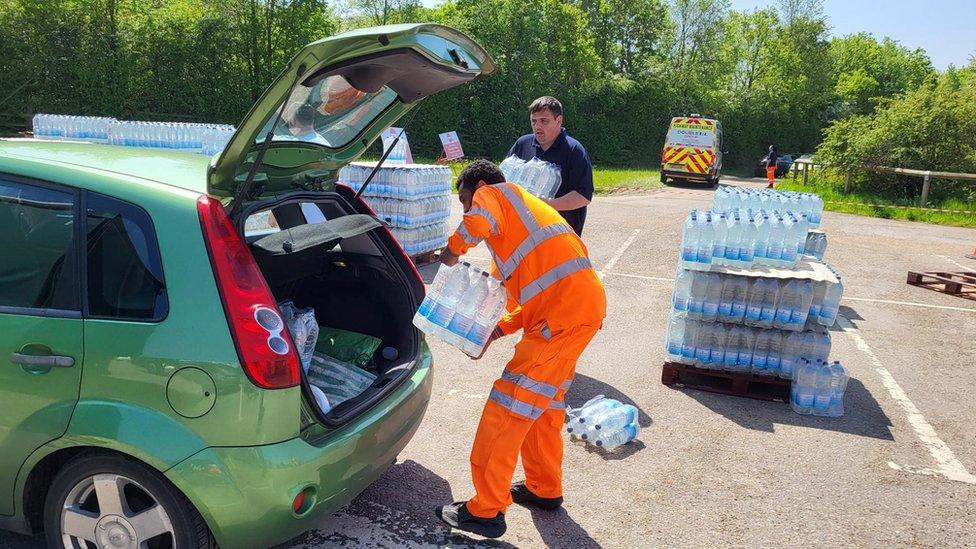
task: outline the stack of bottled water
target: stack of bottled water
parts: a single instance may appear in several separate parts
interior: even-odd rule
[[[836,272],[837,282],[794,278],[785,279],[754,277],[678,269],[672,300],[674,310],[678,316],[709,322],[717,321],[765,328],[798,331],[817,324],[828,327],[832,326],[836,321],[843,292],[843,284]]]
[[[531,194],[544,199],[553,198],[561,185],[561,171],[557,165],[535,158],[533,158],[527,162],[516,156],[510,156],[501,162],[500,167],[505,176],[507,181],[519,184]]]
[[[726,265],[747,268],[755,264],[766,265],[784,268],[793,268],[805,251],[807,234],[810,226],[805,213],[798,217],[791,212],[735,210],[726,213],[692,210],[685,219],[682,232],[681,259],[684,266],[693,269],[707,269],[710,264]]]
[[[165,122],[121,121],[112,118],[37,114],[33,120],[34,135],[39,139],[56,140],[81,140],[130,147],[159,148],[212,155],[223,150],[236,130],[232,125]]]
[[[843,399],[849,377],[848,373],[838,360],[828,364],[822,360],[802,360],[794,370],[792,379],[790,405],[798,414],[832,417],[839,417],[844,414]]]
[[[364,192],[364,198],[378,217],[390,224],[393,233],[409,255],[417,255],[444,247],[450,234],[446,220],[450,217],[452,173],[450,167],[411,164],[399,165],[383,165]],[[358,191],[374,168],[374,163],[357,162],[346,166],[339,172],[339,181]]]
[[[567,425],[566,429],[573,441],[581,440],[589,444],[593,444],[606,450],[612,450],[635,439],[640,429],[638,421],[638,409],[631,405],[625,405],[617,400],[606,398],[602,395],[598,395],[578,408],[567,410]]]
[[[797,364],[804,359],[810,361],[827,360],[831,345],[830,333],[825,329],[811,330],[800,332],[786,332],[776,329],[764,329],[738,325],[695,321],[673,314],[669,317],[666,344],[666,350],[669,361],[710,369],[753,373],[791,379]]]
[[[450,195],[443,195],[415,200],[404,200],[380,197],[367,197],[368,203],[379,218],[383,219],[392,226],[405,229],[413,229],[439,222],[446,220],[449,216],[452,199]]]
[[[450,233],[450,226],[448,222],[441,222],[413,228],[390,227],[392,233],[408,255],[414,256],[445,247]]]
[[[713,211],[724,213],[742,209],[756,211],[764,210],[768,211],[793,212],[796,216],[807,214],[811,228],[820,226],[824,205],[823,201],[817,194],[778,191],[770,189],[757,189],[734,186],[721,186],[715,191]]]
[[[452,267],[441,266],[436,275],[426,296],[413,319],[414,325],[426,334],[434,336],[460,349],[471,357],[480,355],[504,311],[507,299],[505,288],[499,280],[467,262],[460,262]]]
[[[103,143],[107,143],[109,139],[109,129],[112,124],[118,121],[114,118],[44,114],[38,114],[33,117],[33,133],[36,139],[53,140],[82,140]]]
[[[825,233],[811,231],[807,236],[805,247],[805,254],[816,258],[821,261],[823,261],[827,245],[827,237]]]

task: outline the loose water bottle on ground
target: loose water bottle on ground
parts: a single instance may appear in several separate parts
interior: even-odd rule
[[[613,450],[635,439],[640,429],[635,422],[616,431],[610,432],[606,434],[601,434],[595,442],[597,446],[609,451]]]
[[[795,370],[793,380],[791,387],[791,406],[795,412],[805,415],[812,414],[816,396],[816,388],[818,369],[815,364],[804,359]]]

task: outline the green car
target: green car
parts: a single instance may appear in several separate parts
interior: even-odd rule
[[[0,139],[0,419],[0,527],[26,533],[44,530],[50,547],[261,547],[289,540],[350,501],[390,466],[418,428],[430,398],[432,357],[423,337],[410,322],[424,294],[424,284],[408,256],[350,188],[336,183],[338,169],[360,156],[386,129],[426,97],[494,71],[494,63],[479,45],[453,29],[429,23],[358,30],[309,44],[298,53],[250,111],[224,150],[212,158],[186,153],[69,142]],[[382,350],[372,358],[377,378],[359,394],[328,409],[320,407],[277,305],[285,300],[314,309],[317,324],[381,340]],[[304,115],[313,127],[296,127],[294,121]]]

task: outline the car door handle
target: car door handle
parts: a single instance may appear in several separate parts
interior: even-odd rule
[[[72,367],[75,362],[73,358],[68,356],[50,355],[30,355],[19,353],[12,353],[10,356],[10,362],[24,366],[39,367]]]

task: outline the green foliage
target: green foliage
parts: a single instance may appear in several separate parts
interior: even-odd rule
[[[808,152],[823,139],[820,155],[841,167],[872,159],[927,164],[939,148],[956,141],[965,145],[939,159],[939,165],[971,166],[971,109],[963,103],[968,96],[935,77],[925,53],[862,34],[829,40],[820,0],[779,0],[772,9],[732,12],[729,0],[447,0],[432,9],[415,0],[191,0],[124,2],[117,0],[0,0],[0,113],[15,113],[15,118],[0,116],[0,132],[25,128],[34,112],[75,113],[142,119],[170,119],[237,123],[293,54],[306,43],[347,29],[379,24],[427,20],[451,25],[471,35],[488,49],[499,66],[497,74],[428,99],[410,129],[411,144],[417,155],[435,157],[441,152],[437,133],[457,129],[468,155],[500,159],[518,136],[529,131],[527,107],[536,96],[556,95],[566,106],[566,126],[588,149],[594,162],[603,165],[656,165],[670,117],[695,113],[720,118],[725,129],[726,165],[751,166],[771,142],[784,152]],[[970,69],[954,75],[959,90],[971,89]],[[883,141],[884,132],[908,132]]]

